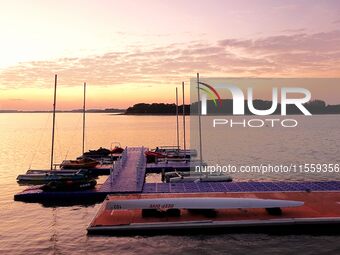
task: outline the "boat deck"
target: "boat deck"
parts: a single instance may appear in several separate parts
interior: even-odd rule
[[[281,227],[285,227],[289,230],[297,229],[300,231],[306,228],[313,226],[319,231],[321,226],[327,226],[328,230],[332,228],[334,230],[339,229],[340,221],[340,192],[306,192],[260,192],[208,193],[154,194],[133,194],[120,196],[116,195],[110,195],[104,202],[88,228],[89,234],[103,234],[107,233],[116,234],[124,233],[133,234],[154,232],[158,234],[161,232],[167,233],[178,230],[180,234],[187,230],[200,230],[222,228],[234,229],[243,228],[252,228],[262,232],[268,227],[274,227],[277,231]],[[217,214],[213,216],[202,213],[193,212],[184,209],[180,209],[180,216],[169,215],[157,216],[142,216],[142,209],[128,210],[114,210],[106,209],[106,205],[107,201],[132,199],[155,198],[169,198],[171,197],[206,197],[204,198],[215,197],[252,198],[303,201],[305,205],[297,207],[282,208],[282,215],[271,215],[264,208],[254,209],[220,209],[216,210]]]

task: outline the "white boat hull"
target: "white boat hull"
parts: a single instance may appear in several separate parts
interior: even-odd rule
[[[239,209],[262,208],[276,208],[295,207],[302,206],[305,202],[286,200],[262,199],[240,198],[210,198],[171,198],[149,199],[141,199],[121,200],[109,201],[106,205],[106,209],[113,210],[122,210],[145,209]]]

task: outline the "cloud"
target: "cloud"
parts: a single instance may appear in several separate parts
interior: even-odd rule
[[[307,34],[300,29],[290,34],[284,34],[256,39],[246,39],[228,38],[213,43],[203,42],[175,43],[164,46],[147,47],[139,46],[130,47],[128,51],[114,51],[99,55],[80,58],[62,58],[57,60],[24,62],[0,71],[0,88],[50,87],[55,73],[59,74],[59,82],[65,86],[79,86],[85,81],[94,86],[105,86],[131,84],[157,85],[178,83],[192,76],[197,72],[201,72],[205,76],[288,76],[293,77],[310,76],[327,77],[340,75],[340,30],[321,33]]]
[[[8,100],[8,101],[12,101],[16,102],[21,101],[25,101],[25,99],[19,98],[11,98],[9,99]]]
[[[280,31],[283,33],[294,33],[292,34],[297,33],[302,33],[306,31],[306,29],[302,28],[295,28],[293,29],[285,29]]]
[[[280,35],[263,38],[255,40],[242,40],[228,39],[220,41],[219,44],[223,46],[227,46],[237,48],[241,48],[245,49],[249,52],[254,52],[258,51],[263,53],[267,53],[293,52],[299,51],[310,52],[314,52],[316,51],[322,53],[333,51],[340,51],[340,29],[335,31],[312,34],[301,33],[297,33],[292,35]]]

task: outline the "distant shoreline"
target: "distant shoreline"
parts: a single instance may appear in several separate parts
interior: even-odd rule
[[[52,111],[31,111],[13,110],[0,110],[0,114],[3,113],[52,113]],[[87,110],[86,113],[111,113],[124,114],[126,110]],[[78,110],[64,110],[66,111],[61,110],[57,110],[56,113],[82,113],[82,111]]]
[[[110,108],[102,109],[87,109],[85,113],[107,113],[117,115],[154,116],[175,116],[177,111],[180,116],[184,110],[185,115],[197,115],[198,111],[198,105],[196,101],[195,103],[182,105],[160,103],[154,103],[150,104],[146,103],[139,103],[125,109]],[[313,100],[303,105],[312,115],[331,115],[340,114],[340,104],[334,105],[329,105],[325,102],[321,100]],[[209,116],[222,116],[233,115],[233,101],[230,99],[221,99],[221,107],[216,107],[213,101],[209,100],[207,102],[207,111]],[[253,107],[259,110],[264,110],[272,108],[272,101],[261,100],[258,99],[253,101]],[[45,111],[10,110],[0,110],[0,113],[51,113],[51,110]],[[301,115],[303,112],[294,105],[287,105],[287,115]],[[57,110],[56,113],[82,113],[83,109],[74,109],[72,110]],[[248,108],[247,100],[244,103],[244,115],[254,115]],[[276,110],[270,115],[281,115],[281,105],[278,103]]]
[[[176,116],[176,114],[165,114],[157,113],[159,114],[147,113],[130,113],[128,114],[120,112],[86,112],[89,113],[105,113],[109,115],[118,116],[116,115],[123,116],[157,116],[161,117],[168,116]],[[32,113],[32,114],[39,113],[53,113],[50,111],[24,111],[8,112],[0,111],[0,113],[9,114],[7,113],[14,114],[23,113],[27,114]],[[230,116],[239,117],[243,117],[239,115],[236,116],[231,114],[210,114],[205,116],[209,117]],[[312,115],[314,116],[329,115],[339,115],[340,113],[313,113]],[[293,113],[288,113],[287,116],[304,116],[303,114]],[[80,113],[82,112],[62,111],[58,111],[55,113]],[[186,116],[198,116],[195,114],[186,114]],[[283,115],[277,114],[271,114],[271,116],[281,116]],[[246,114],[243,116],[255,116],[252,114]],[[182,113],[179,113],[180,116],[182,116]]]

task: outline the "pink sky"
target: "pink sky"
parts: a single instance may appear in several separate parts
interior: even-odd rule
[[[204,76],[318,77],[340,77],[340,1],[267,1],[263,0],[249,1],[161,1],[128,1],[41,1],[34,1],[0,1],[0,29],[1,33],[0,64],[0,109],[50,109],[54,72],[59,74],[58,105],[60,109],[81,108],[82,84],[85,80],[88,84],[88,106],[94,108],[116,107],[123,108],[138,102],[174,102],[174,87],[184,81],[189,84],[189,79],[198,71]],[[339,103],[331,92],[328,101],[332,103]]]

